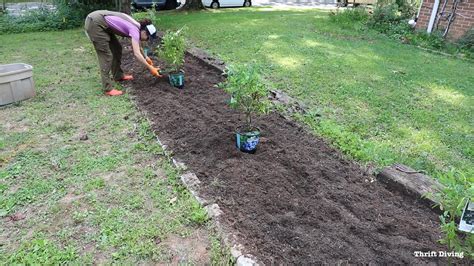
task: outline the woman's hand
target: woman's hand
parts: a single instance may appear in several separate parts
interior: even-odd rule
[[[162,77],[162,75],[160,75],[159,70],[160,70],[157,66],[156,68],[152,66],[149,67],[150,72],[153,76],[160,77]]]
[[[149,58],[151,57],[146,56],[148,57],[145,58],[147,63],[149,66],[153,66],[153,61]]]

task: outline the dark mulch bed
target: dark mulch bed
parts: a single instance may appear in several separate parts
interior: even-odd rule
[[[340,153],[296,123],[288,121],[275,112],[255,120],[265,136],[255,155],[245,154],[234,148],[233,130],[241,121],[239,114],[225,105],[229,95],[214,86],[223,79],[219,72],[191,56],[186,56],[186,88],[182,90],[171,87],[166,78],[156,79],[134,61],[128,47],[123,64],[126,71],[132,71],[135,78],[131,85],[139,107],[146,110],[154,124],[153,128],[161,140],[168,145],[177,157],[184,161],[203,183],[204,193],[215,200],[224,211],[223,220],[234,228],[250,253],[256,255],[266,263],[301,264],[346,262],[355,263],[375,263],[380,264],[441,262],[436,258],[414,258],[414,251],[446,250],[437,241],[440,237],[437,214],[418,202],[386,189],[383,185],[375,181],[356,164],[343,158]]]

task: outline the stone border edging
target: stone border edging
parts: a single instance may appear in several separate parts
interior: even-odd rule
[[[376,177],[379,181],[386,185],[391,189],[398,191],[410,197],[422,200],[421,201],[431,207],[438,204],[436,200],[428,196],[428,194],[433,194],[439,192],[443,187],[438,181],[433,178],[422,173],[422,171],[417,171],[407,166],[400,164],[394,164],[394,165],[384,168]]]
[[[218,204],[214,203],[214,201],[205,197],[199,192],[200,188],[200,181],[196,175],[193,172],[184,170],[188,168],[174,156],[173,160],[173,164],[178,168],[182,169],[186,172],[180,176],[180,180],[197,201],[203,206],[218,232],[225,245],[229,248],[232,256],[236,261],[236,265],[241,266],[247,266],[258,265],[256,257],[250,254],[244,254],[244,245],[240,243],[236,236],[232,233],[232,229],[225,225],[221,220],[221,216],[223,213]]]

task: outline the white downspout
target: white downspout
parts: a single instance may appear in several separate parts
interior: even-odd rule
[[[435,18],[436,20],[436,14],[437,16],[440,0],[435,0],[435,3],[434,3],[430,18],[427,30],[427,33],[431,33],[433,29]]]

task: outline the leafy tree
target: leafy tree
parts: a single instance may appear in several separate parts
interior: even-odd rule
[[[121,12],[128,14],[131,14],[131,0],[120,0],[120,5],[118,9]]]

